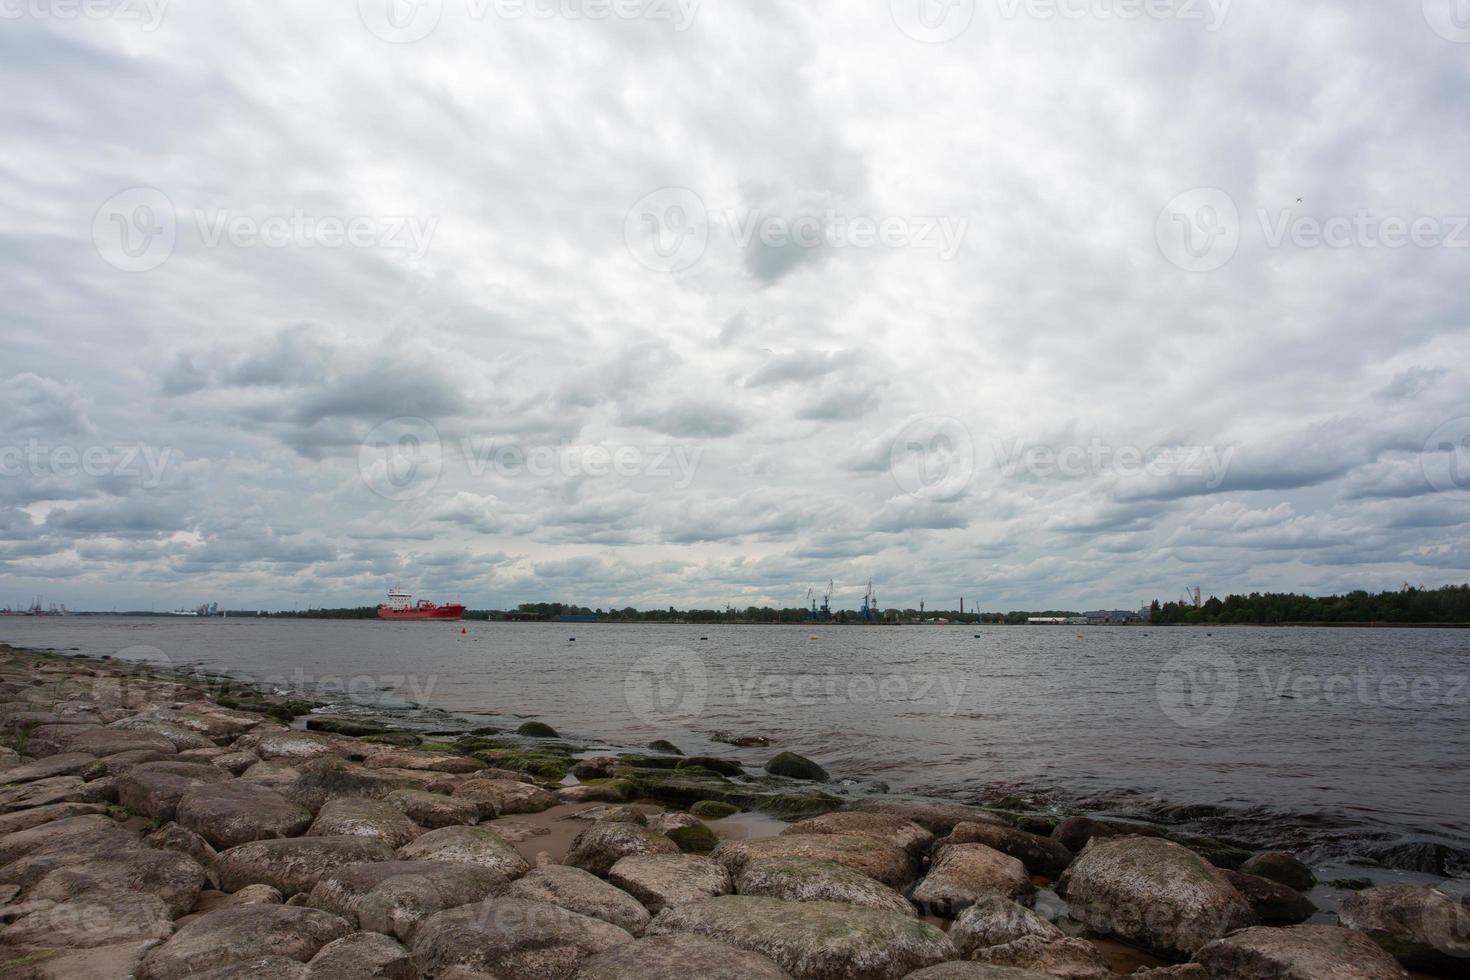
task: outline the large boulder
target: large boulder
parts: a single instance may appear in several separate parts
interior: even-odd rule
[[[1094,837],[1111,838],[1127,836],[1163,837],[1163,831],[1145,825],[1081,816],[1075,816],[1063,820],[1052,832],[1052,838],[1074,853],[1080,853]]]
[[[27,888],[56,869],[90,861],[97,855],[137,849],[139,845],[138,836],[104,815],[85,815],[61,819],[50,823],[9,834],[0,839],[0,885],[11,884]]]
[[[193,763],[164,761],[145,763],[134,767],[117,777],[118,804],[136,813],[163,822],[175,820],[177,803],[189,790],[206,783],[220,783],[230,779],[229,774],[207,763]]]
[[[548,865],[532,871],[512,884],[509,894],[527,901],[556,905],[580,914],[605,921],[624,929],[634,936],[641,936],[651,920],[651,915],[641,902],[632,895],[586,871],[563,865]]]
[[[347,935],[351,931],[348,923],[339,917],[314,909],[281,905],[251,904],[224,908],[201,915],[184,925],[165,943],[147,955],[138,980],[178,980],[216,968],[265,956],[275,956],[307,963],[326,944]]]
[[[403,861],[441,861],[470,863],[491,869],[509,879],[518,878],[530,870],[530,864],[499,833],[488,827],[448,827],[428,832],[398,849],[397,855]]]
[[[357,837],[317,837],[257,841],[240,845],[220,853],[214,864],[223,891],[232,892],[251,884],[268,884],[287,897],[311,890],[322,876],[342,865],[379,861],[392,861],[395,856],[392,849],[378,841]]]
[[[286,794],[292,800],[315,814],[328,800],[350,798],[383,799],[396,790],[420,788],[410,781],[379,770],[371,770],[349,763],[335,756],[325,756],[310,760],[289,771],[294,774]],[[262,763],[268,767],[280,763]],[[254,769],[246,771],[247,778]]]
[[[828,772],[821,766],[809,759],[793,752],[786,751],[779,754],[766,763],[765,769],[769,774],[800,780],[820,782],[827,782],[830,778]]]
[[[180,826],[196,832],[216,848],[223,850],[254,841],[298,836],[311,825],[311,813],[267,787],[237,779],[210,785],[191,787],[178,800],[176,819]]]
[[[914,918],[856,906],[822,902],[791,902],[756,896],[722,896],[664,909],[649,927],[650,936],[689,931],[769,958],[798,980],[898,980],[917,969],[957,957],[958,951],[941,931]]]
[[[88,793],[88,785],[80,776],[68,775],[40,779],[7,788],[0,788],[0,813],[9,813],[38,807],[55,805],[70,802],[100,802]]]
[[[1407,972],[1364,933],[1342,928],[1325,926],[1297,926],[1287,928],[1251,927],[1205,944],[1193,958],[1213,976],[1235,980],[1408,980]]]
[[[552,905],[504,897],[439,913],[421,924],[410,947],[417,970],[430,976],[442,976],[455,966],[490,974],[500,980],[569,980],[584,960],[633,940],[632,935],[617,926]]]
[[[858,801],[850,807],[850,811],[884,813],[899,817],[917,824],[937,835],[949,834],[956,824],[963,822],[990,822],[1006,825],[1004,820],[992,813],[973,807],[951,803],[878,798]]]
[[[82,861],[52,871],[38,881],[27,893],[27,899],[65,902],[92,899],[105,895],[142,893],[159,898],[166,907],[169,919],[177,918],[192,910],[207,879],[205,869],[191,857],[171,851],[144,848],[88,857]]]
[[[656,854],[680,854],[680,847],[667,837],[635,824],[619,822],[596,822],[581,832],[573,842],[566,858],[565,864],[604,877],[619,860],[630,856]]]
[[[1242,873],[1253,875],[1277,882],[1299,892],[1309,891],[1317,882],[1315,875],[1307,865],[1290,854],[1276,851],[1269,851],[1256,854],[1243,863],[1238,870]]]
[[[1075,938],[1045,939],[1034,935],[1020,938],[1007,943],[981,949],[970,954],[974,961],[1000,967],[1020,969],[1073,980],[1110,980],[1113,975],[1107,963],[1095,946],[1085,940]]]
[[[336,745],[325,737],[301,731],[281,731],[265,733],[258,736],[250,735],[242,736],[235,744],[235,749],[252,751],[264,761],[283,761],[293,765],[299,765],[308,761],[338,754]]]
[[[904,980],[1057,980],[1055,975],[1036,971],[976,962],[947,962],[912,973]],[[1134,974],[1135,980],[1140,975]]]
[[[0,931],[0,945],[63,948],[91,948],[135,941],[166,938],[173,932],[172,917],[168,908],[158,897],[140,892],[111,891],[81,896],[58,902],[36,900],[33,904],[34,910]],[[0,951],[0,962],[11,957]]]
[[[14,786],[42,779],[72,775],[81,775],[97,761],[97,757],[88,753],[63,753],[0,769],[0,786]]]
[[[1045,943],[1066,938],[1061,929],[1035,912],[999,895],[991,895],[982,897],[961,911],[947,934],[963,955],[969,956],[980,950],[1002,945],[1028,937],[1036,937]]]
[[[665,908],[703,899],[729,894],[732,889],[730,875],[722,865],[710,859],[686,854],[651,854],[625,857],[616,862],[608,873],[608,882],[634,896],[655,916]]]
[[[389,792],[384,801],[402,812],[413,822],[421,826],[433,829],[478,824],[484,810],[481,804],[473,800],[455,798],[425,791],[404,789]]]
[[[29,829],[70,817],[97,814],[105,815],[107,810],[105,805],[93,803],[66,801],[22,810],[0,816],[0,837],[16,832]]]
[[[1296,891],[1279,882],[1254,875],[1221,869],[1227,879],[1246,899],[1262,924],[1282,926],[1306,922],[1316,910],[1315,904]]]
[[[307,836],[359,836],[379,840],[395,849],[408,843],[422,834],[422,829],[392,804],[381,800],[345,798],[328,801],[321,809],[307,831]]]
[[[502,874],[481,865],[439,861],[389,861],[349,865],[326,872],[317,882],[307,898],[307,905],[340,916],[356,927],[393,936],[408,942],[421,922],[439,912],[507,893],[510,884]]]
[[[952,844],[979,843],[1021,861],[1028,873],[1054,879],[1064,872],[1075,856],[1066,847],[1056,840],[1009,827],[986,822],[963,822],[956,825],[949,835],[940,842],[942,846]]]
[[[911,895],[914,904],[935,914],[951,917],[984,896],[995,895],[1028,905],[1034,901],[1035,889],[1022,862],[983,844],[950,844],[938,852],[928,873]]]
[[[376,753],[368,757],[364,764],[368,769],[400,769],[455,774],[466,774],[480,771],[486,768],[485,764],[469,757],[445,752],[422,752],[389,750]]]
[[[791,980],[790,976],[774,962],[766,957],[697,935],[678,933],[652,937],[617,947],[584,961],[576,975],[576,980],[686,980],[693,977],[703,980]]]
[[[481,819],[491,819],[503,815],[537,813],[556,806],[559,801],[553,794],[527,783],[511,780],[472,778],[465,780],[455,787],[452,796],[456,799],[473,802],[479,806]]]
[[[889,814],[847,811],[839,811],[798,821],[782,831],[782,835],[852,835],[872,837],[903,849],[917,862],[927,855],[935,840],[934,835],[923,827],[905,818]]]
[[[1339,917],[1343,925],[1366,933],[1388,952],[1410,968],[1444,973],[1450,975],[1461,972],[1470,973],[1470,898],[1451,895],[1437,889],[1412,885],[1364,889],[1348,897],[1341,905]]]
[[[747,862],[733,879],[736,893],[803,902],[820,901],[861,906],[912,917],[916,914],[912,903],[898,892],[860,872],[833,862],[800,858],[775,858]]]
[[[836,834],[808,834],[804,835],[785,835],[761,840],[723,841],[714,853],[714,858],[722,863],[733,875],[737,875],[751,861],[778,858],[797,858],[828,861],[853,869],[893,888],[903,889],[915,878],[913,863],[906,852],[897,846],[866,836]]]
[[[1207,942],[1258,922],[1247,900],[1230,883],[1224,874],[1188,848],[1156,838],[1123,837],[1119,838],[1094,838],[1074,861],[1058,885],[1070,904],[1072,915],[1100,934],[1115,936],[1174,959],[1187,958]]]
[[[390,980],[418,980],[418,974],[406,949],[397,942],[380,933],[356,933],[331,942],[322,948],[310,962],[306,980],[370,980],[375,977]]]

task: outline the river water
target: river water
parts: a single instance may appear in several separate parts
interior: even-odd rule
[[[1321,860],[1366,857],[1390,866],[1462,877],[1470,872],[1470,632],[1454,630],[1218,628],[675,626],[75,617],[0,620],[0,640],[20,646],[131,659],[252,679],[424,729],[457,730],[539,717],[570,738],[630,747],[667,737],[690,754],[716,752],[758,767],[779,748],[811,756],[840,780],[887,783],[892,790],[970,800],[1017,794],[1047,805],[1147,817],[1261,846],[1286,846]],[[711,739],[716,732],[768,737],[774,748],[736,748]]]

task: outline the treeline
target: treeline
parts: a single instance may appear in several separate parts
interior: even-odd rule
[[[1376,593],[1357,591],[1339,596],[1318,597],[1277,593],[1253,593],[1249,595],[1229,595],[1223,600],[1213,596],[1198,608],[1180,602],[1152,603],[1152,622],[1157,625],[1205,625],[1309,623],[1416,623],[1435,624],[1470,623],[1470,584],[1430,589],[1405,585],[1401,590]]]

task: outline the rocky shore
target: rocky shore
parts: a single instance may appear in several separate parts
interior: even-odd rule
[[[729,759],[683,756],[667,741],[637,753],[596,754],[534,721],[516,731],[430,737],[359,719],[320,717],[308,704],[133,668],[0,648],[0,976],[22,980],[174,980],[178,978],[466,980],[839,980],[1092,980],[1125,974],[1143,978],[1341,980],[1470,975],[1470,902],[1420,885],[1358,888],[1333,916],[1308,900],[1314,871],[1284,852],[1251,853],[1219,841],[1096,816],[1036,814],[1009,800],[990,807],[833,793],[820,766],[791,752],[773,752],[766,772],[753,774]]]

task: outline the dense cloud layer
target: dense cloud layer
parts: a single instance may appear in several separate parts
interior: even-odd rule
[[[785,4],[453,0],[210,4],[123,0],[92,6],[23,0],[0,21],[0,281],[5,355],[0,370],[0,606],[39,594],[74,607],[367,605],[393,584],[483,607],[554,598],[600,606],[799,604],[808,587],[834,578],[848,607],[871,578],[884,605],[969,601],[985,608],[1128,606],[1183,591],[1339,590],[1470,579],[1470,427],[1464,102],[1470,42],[1443,2],[1177,3],[877,0]]]

